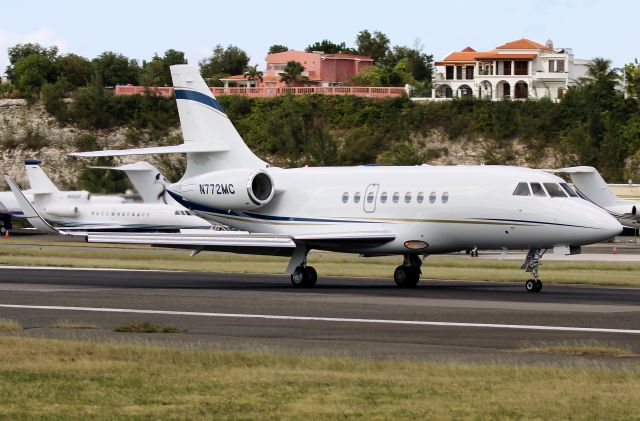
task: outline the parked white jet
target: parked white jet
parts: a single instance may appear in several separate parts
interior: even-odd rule
[[[0,233],[4,234],[8,230],[12,229],[11,218],[24,218],[23,212],[16,199],[15,194],[11,191],[4,191],[0,193]],[[75,202],[79,201],[81,202],[88,201],[95,204],[107,204],[126,203],[126,198],[115,195],[93,195],[86,191],[59,191],[58,189],[57,194],[60,199]],[[48,189],[51,182],[48,178],[42,180],[36,176],[33,181],[36,185],[30,183],[31,188],[23,192],[30,202],[34,201],[34,194],[43,188]],[[26,160],[24,165],[39,165],[41,161],[35,160]]]
[[[601,175],[594,167],[586,166],[579,166],[560,169],[555,171],[569,174],[577,192],[584,198],[604,209],[620,221],[623,226],[636,229],[640,229],[640,202],[636,202],[620,198],[614,194]]]
[[[184,143],[174,146],[78,153],[74,155],[87,157],[163,153],[187,153],[187,169],[182,179],[169,187],[170,194],[180,203],[209,220],[229,225],[246,232],[213,233],[208,235],[171,234],[167,235],[87,235],[88,242],[132,243],[203,250],[218,250],[242,253],[292,255],[287,269],[295,286],[313,286],[317,279],[316,271],[307,264],[306,254],[312,249],[357,253],[365,256],[404,255],[404,263],[395,269],[394,280],[400,286],[415,286],[421,273],[421,256],[477,248],[529,249],[523,268],[534,276],[526,284],[527,291],[539,291],[542,285],[537,274],[542,251],[553,247],[555,252],[576,253],[581,245],[606,240],[622,231],[621,224],[601,209],[578,197],[560,178],[539,170],[499,166],[449,166],[304,168],[286,169],[271,167],[250,151],[195,68],[187,65],[171,66]]]
[[[54,226],[87,230],[148,230],[177,231],[181,229],[211,229],[210,224],[179,205],[170,205],[162,203],[93,203],[85,197],[70,197],[60,192],[39,165],[39,161],[26,161],[26,171],[32,187],[33,203],[40,212],[43,218],[49,221]]]

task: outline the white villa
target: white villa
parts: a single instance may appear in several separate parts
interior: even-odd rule
[[[452,52],[442,60],[435,63],[438,68],[443,68],[442,73],[438,73],[434,81],[433,98],[474,97],[498,100],[506,98],[517,99],[536,99],[547,97],[555,101],[561,100],[567,88],[577,82],[579,78],[585,77],[587,67],[592,61],[575,59],[571,49],[567,48],[554,49],[552,41],[548,40],[545,46],[524,38],[501,45],[492,51],[478,52],[470,47],[458,52]]]

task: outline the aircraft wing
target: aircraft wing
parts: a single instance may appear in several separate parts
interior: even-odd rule
[[[191,249],[197,252],[205,250],[265,255],[291,256],[300,242],[315,246],[338,244],[363,243],[376,244],[393,240],[396,236],[392,232],[386,231],[364,232],[331,233],[300,235],[296,236],[260,233],[252,233],[241,231],[212,231],[190,233],[186,232],[172,233],[87,233],[87,242],[94,243],[104,243],[137,244],[171,248]]]

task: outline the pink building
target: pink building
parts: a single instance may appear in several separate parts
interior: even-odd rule
[[[352,77],[366,67],[373,65],[373,61],[370,57],[340,53],[328,54],[321,52],[290,51],[266,55],[267,65],[263,75],[263,80],[249,80],[243,75],[235,75],[221,79],[227,88],[231,82],[236,86],[249,87],[266,87],[271,88],[284,86],[284,83],[280,82],[280,75],[288,61],[298,61],[305,69],[302,75],[308,77],[306,81],[297,82],[296,86],[321,87],[349,84]]]

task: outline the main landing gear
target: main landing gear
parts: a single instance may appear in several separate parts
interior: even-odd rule
[[[421,269],[420,269],[422,262],[419,256],[415,255],[404,255],[404,260],[403,265],[396,267],[394,274],[394,280],[399,287],[408,288],[415,287],[419,281],[421,273]]]
[[[540,261],[544,253],[539,249],[530,249],[525,260],[525,261],[521,267],[526,273],[532,273],[533,279],[526,280],[525,287],[528,292],[540,292],[543,286],[542,282],[539,278],[539,267],[541,263]]]

